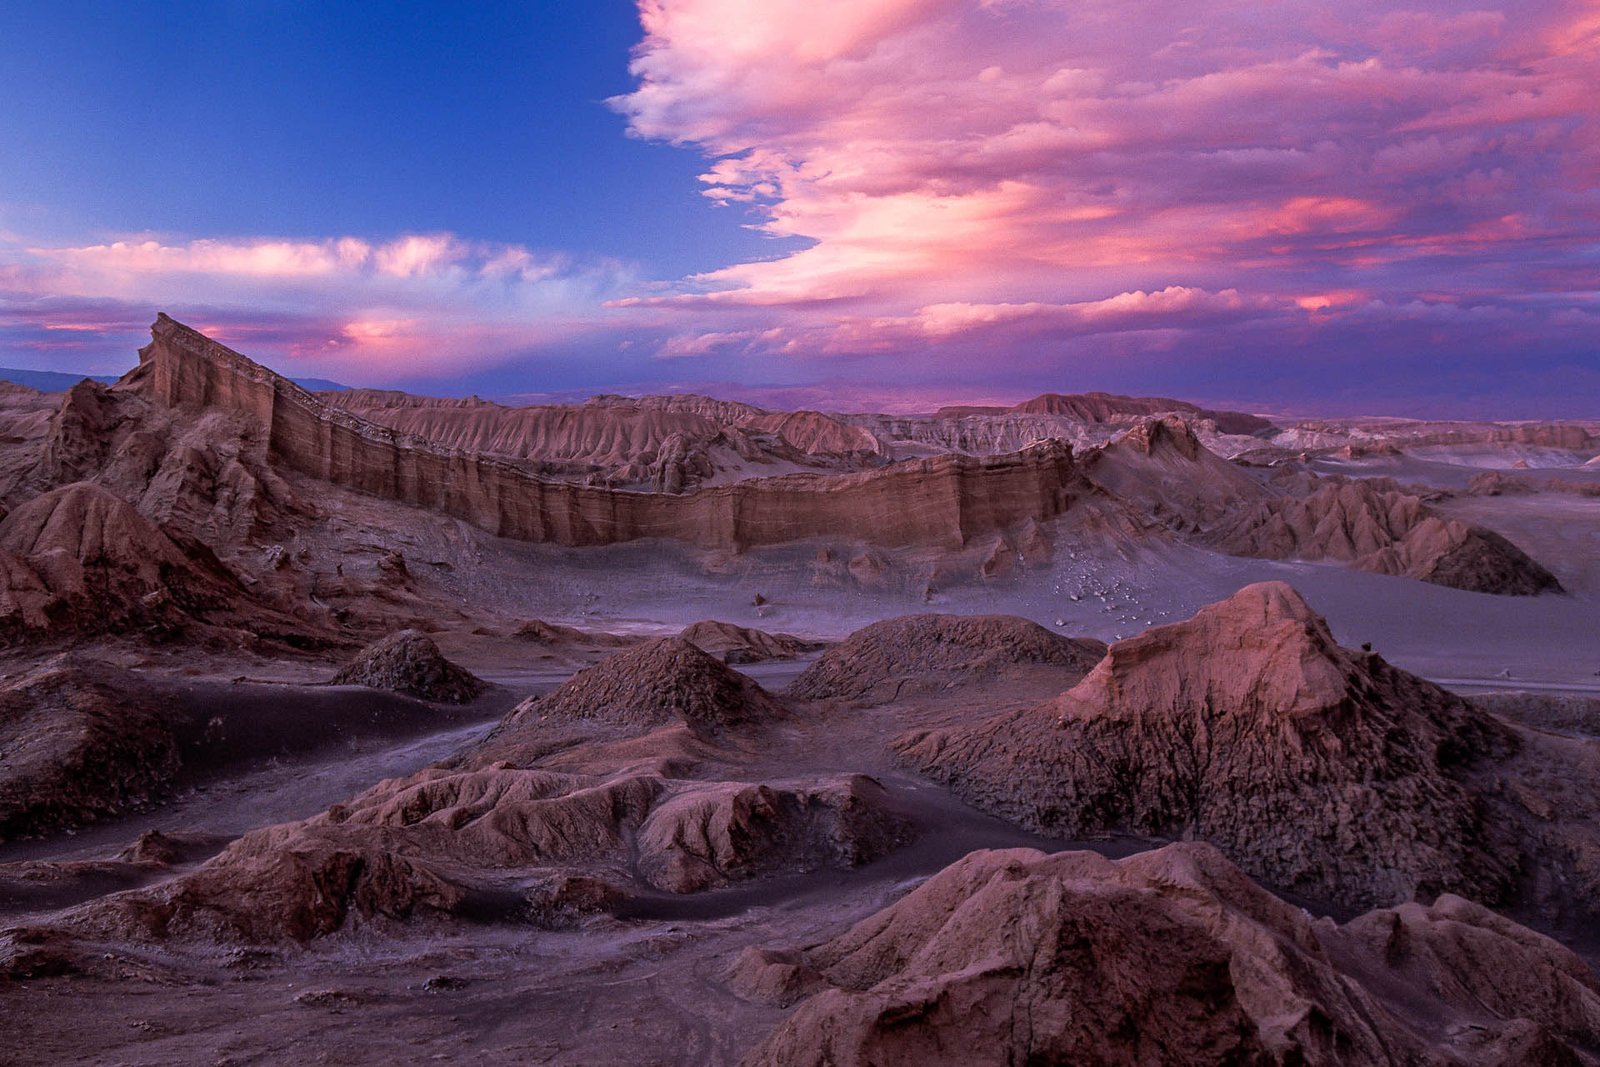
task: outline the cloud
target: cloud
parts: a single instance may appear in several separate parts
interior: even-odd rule
[[[1591,88],[1600,65],[1600,23],[1590,2],[1509,0],[1491,5],[1354,0],[1335,11],[1310,0],[1185,4],[1170,0],[777,0],[754,9],[733,0],[642,0],[635,91],[612,101],[636,135],[693,147],[708,157],[704,192],[773,237],[806,239],[797,251],[708,272],[618,305],[666,331],[665,355],[728,353],[800,360],[852,356],[939,365],[956,374],[979,343],[1026,342],[1032,350],[1008,356],[1047,371],[1044,345],[1067,357],[1103,333],[1107,352],[1172,351],[1181,339],[1202,362],[1249,345],[1322,350],[1346,316],[1389,317],[1415,345],[1417,306],[1431,308],[1429,350],[1482,351],[1484,319],[1519,323],[1517,337],[1574,359],[1562,318],[1578,298],[1551,285],[1593,263],[1600,240],[1600,117]]]
[[[168,312],[289,371],[364,381],[450,377],[491,366],[510,357],[609,329],[603,302],[637,283],[634,272],[618,263],[541,254],[519,246],[470,241],[439,233],[405,235],[379,242],[349,236],[310,240],[271,237],[170,239],[142,235],[93,244],[48,246],[12,238],[0,241],[0,335],[13,347],[40,353],[59,352],[79,366],[85,353],[123,365],[157,309]]]

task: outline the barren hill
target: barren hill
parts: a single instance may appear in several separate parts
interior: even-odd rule
[[[1495,833],[1462,770],[1472,763],[1509,750],[1513,739],[1493,719],[1442,689],[1390,666],[1374,655],[1342,649],[1296,591],[1280,582],[1250,586],[1193,617],[1115,644],[1083,681],[1054,701],[972,726],[910,737],[896,743],[906,760],[980,806],[1055,835],[1071,838],[1114,830],[1197,837],[1213,842],[1249,872],[1279,886],[1362,906],[1387,905],[1448,890],[1491,902],[1507,897],[1519,860]]]

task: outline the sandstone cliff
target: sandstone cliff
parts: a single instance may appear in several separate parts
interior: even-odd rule
[[[210,406],[247,414],[265,429],[272,458],[294,470],[347,488],[460,518],[502,537],[567,545],[600,545],[653,537],[674,539],[705,547],[739,549],[818,537],[860,540],[891,546],[926,545],[961,548],[973,535],[1061,514],[1079,494],[1091,491],[1079,475],[1069,446],[1051,441],[1012,455],[978,458],[954,455],[900,463],[873,472],[843,476],[797,475],[747,481],[681,495],[623,492],[542,479],[509,462],[445,448],[341,411],[278,375],[163,315],[152,327],[152,342],[141,351],[141,364],[123,382],[168,405]]]

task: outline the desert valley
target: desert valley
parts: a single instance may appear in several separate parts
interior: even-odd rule
[[[1174,399],[1054,392],[1011,407],[947,407],[921,415],[776,410],[686,393],[524,407],[360,389],[314,392],[164,314],[123,378],[51,394],[0,383],[0,1019],[2,1063],[1277,1064],[1596,1064],[1600,1052],[1600,422],[1316,418],[1212,410]]]

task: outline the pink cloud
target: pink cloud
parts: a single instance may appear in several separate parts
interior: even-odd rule
[[[466,241],[449,234],[422,234],[377,241],[348,236],[309,240],[280,238],[176,240],[142,236],[92,244],[52,247],[15,239],[0,240],[0,324],[30,331],[24,344],[34,349],[61,348],[68,336],[128,337],[128,357],[157,309],[188,319],[262,358],[286,360],[292,372],[367,381],[400,376],[443,378],[493,365],[512,353],[554,343],[605,326],[604,301],[634,283],[631,273],[619,263],[576,261],[515,246]]]
[[[1379,308],[1407,308],[1410,291],[1439,286],[1443,269],[1480,293],[1514,298],[1559,251],[1600,239],[1594,164],[1600,164],[1600,121],[1593,100],[1600,22],[1587,2],[1408,5],[1356,0],[1331,14],[1324,4],[1102,0],[824,0],[745,7],[730,0],[645,0],[634,92],[615,101],[637,135],[695,146],[709,157],[705,193],[775,237],[809,239],[805,249],[688,278],[671,292],[624,302],[647,321],[678,325],[668,349],[806,354],[891,352],[979,330],[1030,328],[1064,336],[1124,328],[1111,309],[1132,296],[1233,293],[1235,312],[1271,309],[1313,329],[1340,315],[1349,303],[1317,294],[1373,292]],[[1200,328],[1219,310],[1196,301],[1164,312],[1165,329]]]

